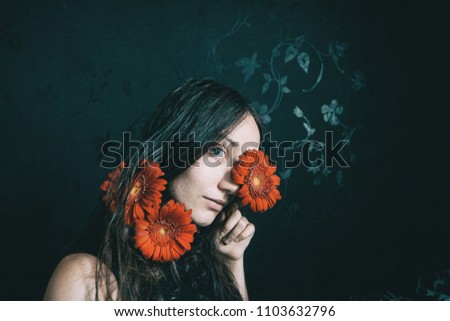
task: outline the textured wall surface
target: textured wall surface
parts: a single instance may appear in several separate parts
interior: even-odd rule
[[[99,185],[108,172],[100,167],[101,156],[100,147],[107,139],[121,139],[123,131],[131,131],[134,138],[139,139],[142,128],[156,106],[167,93],[189,78],[210,77],[235,88],[246,96],[261,115],[266,129],[275,141],[293,141],[298,152],[305,140],[324,141],[325,131],[332,131],[335,141],[348,140],[341,152],[350,167],[286,168],[280,164],[282,200],[274,209],[262,215],[248,214],[249,219],[255,223],[257,232],[246,254],[247,282],[254,300],[447,299],[450,273],[448,188],[442,171],[447,168],[445,148],[448,144],[444,115],[435,109],[449,99],[440,92],[449,66],[444,58],[449,52],[443,46],[439,13],[424,12],[419,6],[342,1],[64,1],[11,1],[0,9],[0,130],[2,182],[1,201],[2,266],[0,299],[41,300],[48,279],[66,247],[100,203]]]

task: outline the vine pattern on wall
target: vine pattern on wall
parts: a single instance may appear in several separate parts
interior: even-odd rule
[[[339,97],[334,98],[329,101],[323,101],[321,106],[309,106],[302,103],[302,94],[309,94],[313,95],[318,86],[322,83],[327,68],[334,67],[345,81],[346,80],[353,91],[359,91],[364,89],[366,85],[365,74],[357,68],[352,74],[348,72],[340,65],[350,44],[335,40],[329,41],[326,51],[321,51],[304,34],[293,38],[283,38],[273,46],[271,52],[261,54],[257,51],[235,60],[234,67],[240,69],[244,83],[254,82],[261,89],[259,95],[253,98],[251,104],[259,114],[264,125],[270,129],[272,118],[275,113],[286,113],[286,109],[290,109],[292,117],[296,118],[304,133],[303,137],[294,137],[291,144],[280,146],[283,151],[277,155],[291,155],[295,151],[300,151],[308,144],[309,152],[313,152],[314,146],[309,144],[314,141],[316,146],[324,146],[325,142],[318,137],[316,127],[338,134],[340,139],[346,142],[345,149],[348,155],[350,165],[357,163],[357,153],[351,150],[351,141],[354,134],[361,126],[352,126],[344,123],[341,119],[345,109]],[[244,28],[251,28],[248,15],[242,18],[240,14],[237,20],[229,31],[213,41],[208,53],[208,59],[213,65],[216,73],[221,74],[229,69],[224,68],[227,64],[221,61],[218,57],[219,47],[225,38],[231,37]],[[319,186],[325,178],[333,174],[335,178],[335,188],[331,194],[345,185],[343,170],[337,167],[330,167],[317,161],[310,166],[306,170],[314,176],[313,185]],[[287,183],[292,174],[293,168],[287,168],[283,159],[278,159],[280,175],[285,184],[285,194],[287,190]],[[320,112],[323,124],[314,124],[308,114]],[[284,104],[283,99],[288,95],[294,96],[297,104],[290,106]],[[319,152],[319,159],[325,159],[323,147]],[[286,69],[293,71],[288,75]],[[309,84],[306,79],[310,80]]]

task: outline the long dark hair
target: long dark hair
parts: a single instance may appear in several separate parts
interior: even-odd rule
[[[166,263],[158,263],[145,259],[133,244],[133,229],[124,223],[124,207],[131,182],[143,159],[153,160],[160,163],[169,183],[184,172],[203,155],[211,143],[220,141],[240,123],[247,114],[252,115],[261,129],[259,117],[239,93],[212,80],[190,80],[171,93],[162,101],[150,121],[146,132],[143,147],[129,158],[126,169],[119,176],[118,183],[110,189],[108,199],[120,199],[115,211],[110,217],[98,255],[99,259],[96,276],[96,299],[99,299],[100,284],[112,285],[106,287],[105,299],[112,299],[114,289],[119,300],[242,300],[233,276],[218,254],[213,234],[219,226],[217,219],[208,227],[199,227],[191,250],[177,261]],[[102,269],[100,264],[105,264],[109,269]],[[165,191],[163,199],[169,197]]]

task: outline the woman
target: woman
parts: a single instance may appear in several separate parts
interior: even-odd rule
[[[45,299],[54,300],[243,300],[248,299],[244,273],[244,253],[255,231],[255,227],[240,212],[235,199],[239,186],[231,180],[231,170],[241,154],[249,149],[258,149],[261,137],[259,117],[236,91],[210,80],[190,80],[167,96],[160,105],[150,123],[143,148],[128,161],[126,168],[116,175],[114,184],[112,180],[105,198],[108,211],[105,232],[98,254],[78,253],[66,256],[59,264],[53,274],[46,290]],[[138,239],[138,230],[131,227],[134,223],[127,222],[130,190],[136,175],[146,160],[158,165],[165,175],[159,179],[167,180],[166,190],[163,186],[155,193],[162,192],[162,205],[171,199],[185,205],[197,230],[191,249],[178,259],[163,263],[149,260]],[[133,212],[137,220],[141,214]]]

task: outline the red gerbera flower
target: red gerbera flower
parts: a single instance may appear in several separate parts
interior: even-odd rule
[[[145,211],[151,214],[158,210],[160,205],[162,196],[161,191],[165,190],[166,180],[161,178],[164,174],[158,163],[144,161],[143,163],[145,166],[139,173],[134,180],[132,186],[128,195],[125,207],[125,223],[128,225],[132,225],[132,221],[138,219],[143,219],[145,216],[144,210]]]
[[[179,259],[186,251],[191,249],[191,244],[194,239],[193,235],[197,230],[195,225],[191,223],[191,210],[186,211],[184,204],[175,203],[172,199],[160,209],[159,213],[155,212],[146,218],[138,218],[135,223],[135,234],[134,238],[136,247],[140,249],[142,253],[146,258],[161,262],[165,262]],[[156,217],[153,215],[156,213]]]
[[[242,206],[249,205],[253,212],[263,212],[275,205],[276,201],[281,199],[281,196],[277,188],[280,184],[280,178],[275,174],[276,166],[270,164],[268,156],[259,150],[248,150],[240,156],[240,162],[231,170],[231,176],[233,181],[242,186],[238,192],[238,195],[241,199]]]
[[[101,184],[100,189],[106,193],[103,195],[102,200],[106,203],[108,199],[108,192],[112,185],[116,184],[116,181],[120,173],[124,167],[125,166],[124,162],[121,162],[119,166],[115,169],[109,173],[107,179]],[[112,213],[116,210],[116,200],[111,198],[109,208]]]

